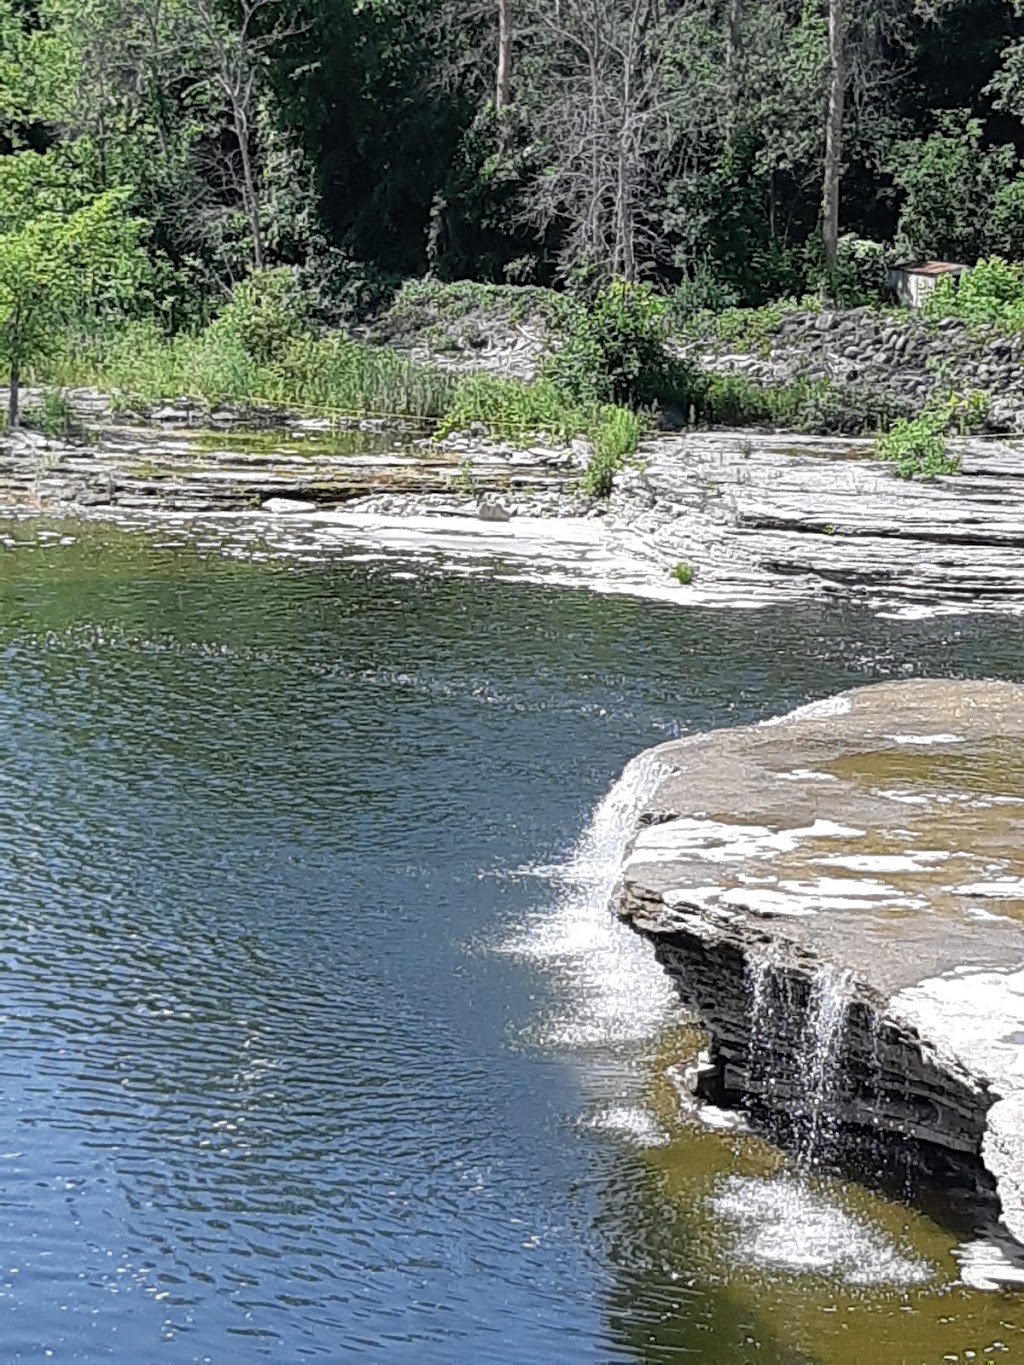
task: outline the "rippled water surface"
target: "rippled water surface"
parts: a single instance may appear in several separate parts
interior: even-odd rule
[[[858,682],[915,673],[1024,677],[1020,626],[997,619],[894,623],[838,610],[717,614],[510,584],[390,576],[388,568],[244,562],[82,527],[63,542],[19,525],[0,563],[0,1359],[219,1361],[382,1358],[420,1362],[893,1361],[1024,1358],[1019,1298],[965,1290],[951,1249],[972,1236],[948,1211],[932,1217],[852,1188],[795,1186],[774,1156],[748,1139],[691,1128],[666,1075],[690,1042],[648,950],[600,911],[645,773],[638,764],[604,801],[626,762],[646,746],[693,729],[757,719]]]

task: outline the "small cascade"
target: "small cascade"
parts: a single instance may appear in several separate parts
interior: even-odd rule
[[[747,959],[745,983],[749,1024],[747,1071],[749,1096],[774,1111],[786,1110],[799,1121],[798,1159],[802,1169],[811,1170],[825,1158],[833,1142],[836,1124],[835,1105],[843,1084],[839,1068],[852,994],[852,973],[825,964],[815,977],[805,1004],[798,1003],[791,975],[783,971],[768,957],[751,957]]]
[[[818,973],[814,981],[808,1005],[800,1066],[806,1109],[806,1127],[799,1150],[801,1164],[810,1170],[827,1156],[836,1128],[835,1106],[841,1087],[841,1078],[838,1067],[845,1037],[851,996],[852,972],[826,964]]]
[[[620,876],[626,851],[637,831],[638,816],[664,777],[665,770],[649,750],[629,762],[618,779],[594,809],[589,824],[582,834],[565,869],[566,880],[589,889],[588,900],[602,912],[606,910]]]
[[[780,1028],[784,1022],[785,1006],[780,987],[787,979],[778,975],[771,960],[767,957],[749,956],[745,966],[745,983],[749,1016],[748,1083],[749,1093],[762,1096],[770,1108],[779,1079],[780,1051]]]
[[[648,752],[632,760],[596,808],[565,865],[555,871],[555,901],[539,907],[503,950],[544,963],[560,976],[559,1007],[528,1031],[531,1038],[545,1045],[575,1048],[606,1048],[628,1043],[644,1043],[657,1035],[666,1023],[679,1015],[678,996],[646,944],[618,921],[611,908],[627,849],[636,832],[639,816],[664,775],[660,763]]]

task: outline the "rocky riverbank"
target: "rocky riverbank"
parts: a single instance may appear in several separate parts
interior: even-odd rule
[[[923,481],[903,481],[874,456],[871,441],[747,432],[689,432],[651,437],[616,479],[610,499],[588,498],[577,486],[589,452],[584,442],[518,448],[490,440],[483,431],[462,432],[436,443],[420,431],[369,422],[342,427],[286,415],[199,411],[189,404],[166,405],[139,423],[112,412],[101,394],[71,395],[82,437],[70,442],[27,433],[0,444],[0,508],[16,513],[84,514],[114,519],[218,514],[260,520],[269,527],[284,514],[307,546],[336,544],[339,531],[389,546],[397,536],[425,557],[456,539],[464,548],[480,537],[479,555],[492,553],[498,523],[504,523],[500,542],[513,553],[524,536],[535,549],[537,521],[548,523],[546,556],[574,560],[581,545],[603,565],[597,581],[690,605],[753,607],[817,598],[855,599],[885,611],[1024,610],[1024,437],[960,441],[962,474]]]
[[[619,912],[653,943],[660,960],[708,1031],[709,1052],[691,1082],[704,1098],[768,1113],[787,1127],[836,1122],[876,1144],[917,1144],[915,1154],[978,1162],[994,1181],[1007,1229],[1024,1242],[1024,762],[1024,687],[1001,683],[914,682],[858,689],[769,724],[695,736],[651,751],[660,774],[624,868]]]

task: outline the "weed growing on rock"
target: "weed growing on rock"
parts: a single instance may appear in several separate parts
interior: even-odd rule
[[[686,561],[681,561],[675,565],[672,571],[672,575],[680,585],[688,586],[693,583],[695,576],[695,572],[692,566]]]
[[[48,389],[38,406],[28,409],[23,415],[23,423],[46,436],[54,439],[67,436],[71,428],[71,413],[66,397],[60,389]]]
[[[893,463],[899,476],[905,478],[921,477],[926,478],[954,475],[960,472],[960,457],[949,450],[948,439],[953,434],[965,435],[979,427],[984,421],[988,406],[988,396],[978,391],[965,395],[951,394],[933,400],[916,419],[900,419],[876,442],[876,453],[883,459]]]

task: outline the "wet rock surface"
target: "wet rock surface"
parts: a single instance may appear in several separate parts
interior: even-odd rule
[[[979,1160],[996,1184],[1005,1224],[1019,1241],[1024,1233],[1024,687],[1003,683],[915,682],[862,688],[764,725],[695,736],[652,750],[663,772],[624,867],[619,911],[653,946],[687,1003],[698,1012],[710,1036],[710,1059],[694,1082],[714,1102],[762,1108],[786,1124],[808,1117],[807,1057],[826,986],[843,1013],[828,1076],[828,1118],[883,1145],[921,1144],[931,1158]]]
[[[278,414],[196,412],[185,402],[133,422],[102,407],[101,397],[88,394],[71,406],[83,425],[75,439],[49,438],[28,428],[0,444],[0,506],[44,509],[109,508],[114,515],[131,509],[181,513],[238,512],[288,501],[328,508],[368,498],[393,498],[398,511],[419,511],[443,506],[457,516],[467,501],[501,497],[523,513],[538,514],[537,499],[555,516],[582,510],[573,491],[581,457],[569,447],[539,445],[520,450],[466,432],[437,443],[422,435],[422,429],[389,427],[370,421],[339,426]]]
[[[488,507],[505,509],[515,530],[527,521],[563,522],[557,541],[587,539],[611,566],[613,586],[693,606],[754,607],[825,597],[856,599],[878,609],[906,612],[956,610],[1024,611],[1024,438],[964,441],[962,475],[907,482],[874,457],[871,441],[748,432],[692,432],[651,438],[617,477],[611,499],[590,498],[579,485],[590,452],[585,441],[516,446],[490,439],[482,427],[434,441],[419,428],[395,429],[370,420],[341,427],[314,419],[230,409],[203,411],[185,400],[132,422],[112,412],[105,396],[86,389],[69,395],[80,433],[76,440],[55,440],[27,430],[0,444],[0,508],[109,516],[237,514],[290,508],[295,522],[335,508],[374,524],[385,518],[397,528],[449,520],[465,540],[467,519],[486,533]]]

